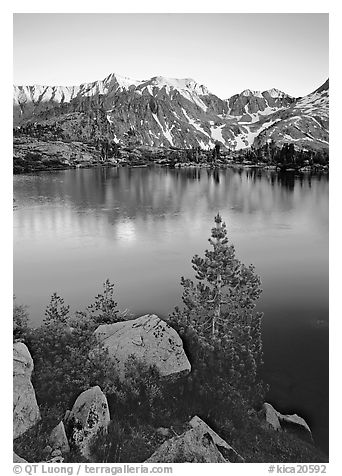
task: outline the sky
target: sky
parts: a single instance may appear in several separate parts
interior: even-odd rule
[[[220,97],[227,98],[245,89],[264,90],[275,87],[297,97],[310,93],[328,79],[328,14],[311,13],[255,14],[146,14],[47,14],[22,13],[13,15],[14,84],[74,85],[103,79],[112,72],[135,79],[147,79],[157,75],[175,78],[192,78]]]

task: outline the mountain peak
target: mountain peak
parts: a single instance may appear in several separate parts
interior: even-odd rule
[[[250,96],[261,97],[261,92],[259,91],[247,89],[246,88],[243,92],[242,90],[241,96]]]
[[[142,83],[144,81],[138,80],[137,80],[124,76],[114,73],[110,73],[102,82],[106,85],[113,83],[117,83],[120,87],[124,89],[128,89],[131,85],[136,86]]]
[[[289,97],[289,95],[280,90],[275,88],[271,88],[271,89],[264,91],[264,93],[268,93],[272,98],[278,98]]]
[[[174,89],[180,91],[189,90],[197,94],[201,95],[205,95],[210,94],[209,90],[203,85],[198,84],[194,79],[190,78],[183,78],[183,79],[163,77],[164,76],[156,76],[143,83],[147,86],[155,86],[161,89],[165,87],[168,89]]]

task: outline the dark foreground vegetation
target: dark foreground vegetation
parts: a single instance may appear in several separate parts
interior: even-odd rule
[[[59,422],[81,392],[95,385],[99,385],[107,397],[110,409],[111,421],[107,432],[98,434],[94,446],[95,462],[143,462],[167,439],[160,428],[167,428],[174,435],[181,434],[187,422],[196,414],[201,418],[249,462],[324,462],[328,458],[311,444],[287,432],[277,432],[265,425],[259,411],[264,400],[267,386],[260,378],[262,359],[261,313],[256,312],[255,306],[261,291],[260,280],[252,266],[245,266],[236,258],[234,246],[228,241],[226,227],[218,214],[209,240],[210,248],[203,257],[195,256],[192,261],[196,276],[195,280],[182,278],[183,296],[183,307],[169,316],[168,323],[179,333],[192,368],[190,373],[176,379],[161,377],[157,370],[131,358],[126,365],[125,380],[120,380],[115,363],[94,336],[95,329],[101,324],[115,323],[127,319],[127,315],[120,312],[114,298],[114,286],[107,279],[103,291],[87,309],[72,314],[62,298],[54,294],[46,310],[43,325],[35,329],[29,327],[27,310],[23,305],[14,304],[14,341],[25,341],[34,361],[33,384],[42,416],[41,421],[14,442],[14,450],[30,462],[43,461],[49,434],[54,426]],[[82,461],[82,457],[75,446],[64,460],[69,462]]]

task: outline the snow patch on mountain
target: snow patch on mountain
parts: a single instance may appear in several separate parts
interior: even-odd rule
[[[210,135],[205,131],[200,126],[194,119],[191,119],[183,107],[182,110],[182,111],[187,120],[187,122],[200,132],[204,134],[210,138]]]
[[[269,127],[282,120],[280,118],[276,118],[278,119],[268,121],[264,123],[259,127],[258,127],[253,130],[246,125],[244,125],[244,128],[248,131],[244,133],[243,133],[236,137],[236,139],[239,139],[237,144],[236,146],[236,150],[244,149],[249,147],[254,144],[253,143],[255,138],[263,131]]]
[[[163,92],[164,91],[168,96],[172,96],[176,92],[188,100],[194,103],[204,111],[207,111],[207,107],[201,98],[201,96],[206,96],[211,94],[207,88],[203,85],[198,84],[197,82],[190,78],[180,79],[172,78],[168,78],[161,76],[157,76],[146,81],[142,81],[136,86],[136,91],[140,91],[141,95],[145,90],[152,96],[154,96],[155,90]]]
[[[198,143],[201,148],[201,149],[205,150],[209,150],[211,148],[211,144],[209,143],[205,144],[201,138],[200,140],[199,138]]]
[[[103,83],[108,85],[114,82],[116,82],[120,88],[124,89],[128,89],[132,86],[137,86],[144,82],[143,81],[134,79],[124,76],[119,75],[114,73],[112,73],[103,80]]]
[[[196,93],[190,93],[192,92],[185,90],[180,91],[180,93],[181,95],[192,102],[193,102],[200,108],[204,111],[206,112],[208,108],[207,107],[205,104]]]
[[[13,91],[13,103],[16,105],[32,102],[33,103],[53,101],[60,103],[65,102],[63,103],[69,102],[78,94],[79,88],[74,86],[70,87],[62,86],[52,86],[35,85],[31,86],[14,86]]]
[[[273,98],[278,98],[289,97],[289,95],[288,95],[282,91],[278,90],[280,89],[273,88],[271,89],[263,92],[265,93],[265,92],[269,93],[269,95]]]
[[[161,129],[162,133],[167,140],[168,140],[171,145],[172,147],[173,145],[173,141],[171,133],[172,128],[172,126],[170,130],[166,125],[165,131],[157,116],[155,113],[152,113],[152,115],[158,124]]]
[[[166,128],[165,131],[163,129],[163,133],[164,135],[171,145],[171,146],[175,145],[173,143],[173,139],[171,133],[172,128],[173,130],[173,125],[170,129]]]
[[[243,149],[247,147],[245,140],[244,142],[244,137],[239,135],[240,136],[236,136],[234,141],[235,149],[235,150],[239,150]]]
[[[210,94],[209,90],[203,85],[199,85],[196,81],[191,78],[178,79],[176,78],[169,78],[161,76],[157,76],[146,82],[146,85],[154,86],[160,89],[164,88],[164,86],[169,93],[173,89],[180,91],[191,91],[199,95],[205,95]]]
[[[216,141],[218,141],[222,143],[223,145],[226,142],[222,135],[222,130],[225,126],[225,124],[218,126],[211,126],[211,137]]]
[[[241,95],[244,96],[251,96],[260,97],[260,98],[262,97],[262,93],[259,91],[252,91],[249,89],[245,89],[247,90],[242,91]]]

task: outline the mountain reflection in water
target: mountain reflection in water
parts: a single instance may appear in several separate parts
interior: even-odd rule
[[[128,308],[135,313],[153,312],[165,317],[181,300],[180,276],[192,276],[191,259],[194,254],[202,254],[207,246],[214,215],[219,211],[227,225],[230,239],[235,245],[239,258],[246,264],[253,263],[263,282],[263,293],[257,308],[264,312],[263,334],[265,357],[265,375],[272,387],[268,399],[282,411],[296,411],[308,419],[320,444],[327,450],[328,433],[328,178],[324,176],[300,176],[253,170],[170,169],[156,167],[152,168],[100,168],[59,171],[34,175],[19,175],[14,177],[14,291],[19,302],[30,305],[32,325],[40,325],[50,295],[56,290],[73,309],[85,307],[101,289],[101,284],[108,278],[115,283],[116,295],[120,308]]]

